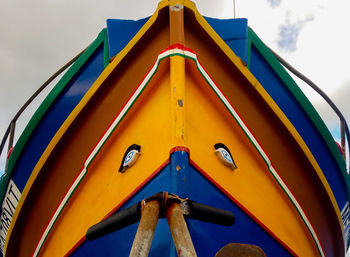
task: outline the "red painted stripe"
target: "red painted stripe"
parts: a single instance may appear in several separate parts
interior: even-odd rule
[[[111,127],[114,122],[120,114],[124,108],[138,89],[141,85],[145,79],[151,71],[153,67],[157,64],[158,60],[158,57],[157,59],[151,66],[151,67],[146,73],[139,84],[138,85],[134,90],[122,107],[120,109],[118,113],[113,119],[112,121],[100,137],[97,142],[92,149],[85,159],[84,162],[84,164],[95,148],[101,140],[106,133]],[[195,54],[195,52],[189,48],[188,48],[181,44],[177,43],[175,44],[170,46],[164,50],[159,53],[158,55],[169,50],[176,49],[186,50],[191,52]]]
[[[296,202],[299,204],[300,208],[309,222],[309,223],[311,227],[315,233],[319,242],[320,245],[323,253],[325,254],[324,247],[320,239],[319,235],[315,229],[309,218],[307,214],[300,203],[299,202],[295,195],[294,195],[292,191],[289,187],[287,183],[285,182],[283,178],[271,163],[271,165],[282,181],[289,191],[291,195],[295,198]],[[309,230],[312,238],[314,238],[311,233]],[[307,227],[309,227],[306,224],[304,225]],[[268,157],[270,159],[268,155],[265,153]],[[317,243],[316,246],[317,248]],[[303,218],[302,219],[303,221]]]
[[[64,257],[71,255],[86,239],[86,238],[85,234],[74,246],[69,252],[64,255]]]
[[[169,46],[160,52],[159,54],[161,54],[169,50],[179,49],[181,50],[188,51],[194,54],[196,54],[193,50],[187,47],[182,44],[178,43],[176,43],[174,44]]]
[[[233,106],[232,104],[227,97],[213,79],[201,63],[197,56],[197,60],[200,65],[213,82],[220,92],[231,106],[237,115],[250,133],[257,142],[260,147],[265,155],[266,155],[271,164],[271,165],[282,181],[296,201],[299,205],[305,216],[309,222],[317,237],[322,249],[323,253],[325,253],[324,248],[321,241],[319,236],[311,222],[308,216],[302,207],[300,203],[292,192],[288,185],[274,166],[270,157],[267,153],[265,149],[259,140],[254,134],[248,126],[242,117]],[[274,112],[270,107],[269,107],[272,111],[273,112]],[[311,234],[312,238],[314,237]],[[309,227],[306,225],[305,223],[306,227]]]
[[[254,221],[260,226],[269,234],[282,246],[291,254],[296,257],[298,255],[287,245],[280,239],[265,225],[255,216],[246,208],[236,199],[222,187],[211,177],[192,160],[190,158],[190,164],[202,174],[209,181],[214,185],[221,191],[230,199],[244,212]]]
[[[120,109],[116,116],[114,117],[112,121],[100,137],[90,153],[85,159],[84,163],[101,140],[106,133],[111,127],[122,111],[133,96],[141,85],[142,83],[150,72],[155,65],[158,61],[157,59],[151,66],[151,67],[146,73],[139,84],[138,85],[134,90],[122,107]]]
[[[181,151],[185,152],[189,154],[190,154],[190,149],[186,147],[182,146],[176,146],[178,147],[173,147],[170,151],[169,153],[170,155],[174,153],[174,152]]]
[[[143,187],[149,182],[165,167],[169,164],[170,160],[168,159],[155,170],[152,174],[137,187],[123,200],[114,208],[100,221],[104,220],[109,217],[114,213],[124,204],[135,194]]]
[[[199,170],[202,174],[222,191],[234,202],[243,210],[256,222],[268,232],[282,245],[290,252],[295,255],[295,253],[286,245],[263,224],[251,213],[219,185],[206,173],[197,165],[190,159],[190,163]],[[117,206],[109,213],[103,218],[105,219],[110,216],[117,210],[133,195],[138,191],[147,183],[163,168],[169,163],[168,159],[164,164],[159,167],[154,173],[141,184],[127,197]],[[90,153],[85,159],[85,163],[87,159],[105,134],[119,115],[149,73],[154,66],[158,61],[157,59],[143,78],[132,94],[130,96],[108,127],[97,142]],[[197,58],[198,62],[216,86],[221,93],[223,95],[234,110],[248,130],[252,135],[262,149],[266,156],[271,160],[264,149],[261,144],[251,131],[242,118],[222,91],[217,85],[212,78],[204,68],[201,64]],[[181,44],[174,44],[163,50],[160,54],[169,50],[175,49],[179,49],[188,51],[194,54],[196,54],[192,49],[188,48]],[[188,148],[181,146],[171,148],[170,153],[171,154],[177,151],[184,151],[188,153],[190,152]],[[83,238],[75,245],[78,245],[85,241],[85,238]],[[286,183],[284,183],[287,187],[295,199],[295,197],[289,188]],[[50,221],[59,206],[58,204],[55,211],[52,215]],[[284,182],[280,175],[276,170],[276,172],[280,177],[283,182]],[[78,177],[84,166],[80,171],[76,177]],[[300,206],[304,213],[307,218],[305,211]],[[312,229],[316,232],[310,221]],[[50,222],[49,222],[46,227],[42,234],[43,234]],[[66,194],[65,194],[61,200],[60,204],[64,198]],[[66,193],[71,189],[69,187]],[[324,248],[320,242],[322,249]],[[76,181],[74,180],[71,186]],[[273,167],[272,162],[271,165]],[[70,254],[70,252],[67,253]]]
[[[225,98],[230,105],[241,120],[251,134],[253,135],[253,134],[245,122],[240,115],[236,110],[234,107],[234,106],[230,101],[229,99],[224,93],[214,80],[208,72],[201,63],[198,58],[197,56],[197,61],[199,64],[203,69],[215,85],[219,91]],[[261,146],[260,142],[258,142],[260,146]],[[254,138],[256,139],[255,136]]]
[[[62,197],[59,203],[56,207],[53,213],[52,213],[48,222],[41,234],[35,247],[33,251],[31,256],[33,256],[40,241],[43,235],[48,227],[50,223],[50,222],[58,209],[63,200],[70,189],[80,174],[84,167],[77,173],[77,174],[63,196]],[[45,239],[42,246],[43,248],[45,241]],[[59,217],[58,215],[57,219]]]
[[[85,157],[82,168],[81,168],[72,182],[61,199],[59,203],[56,207],[49,220],[47,224],[42,232],[31,256],[33,256],[38,245],[42,237],[50,223],[57,210],[70,189],[84,168],[86,162],[89,157],[92,153],[103,137],[113,124],[131,98],[135,93],[147,76],[150,72],[151,70],[158,61],[157,59],[154,63],[143,78],[139,84],[133,92],[129,97],[127,101],[124,103],[123,107],[119,110],[118,114],[114,117],[112,121],[102,134],[92,149],[86,157]]]
[[[129,101],[141,85],[145,79],[151,71],[158,61],[158,57],[157,60],[153,63],[144,76],[141,80],[141,81],[138,85],[134,90],[122,107],[120,109],[118,113],[114,118],[107,128],[106,128],[104,132],[99,139],[88,156],[85,159],[84,163],[90,155],[102,138],[106,133],[120,114]],[[188,48],[181,44],[177,43],[170,46],[159,53],[158,56],[162,53],[167,51],[170,50],[177,49],[186,50],[195,54],[195,53],[192,49]]]

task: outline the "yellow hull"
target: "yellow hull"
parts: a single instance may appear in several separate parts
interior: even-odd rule
[[[197,12],[191,1],[162,1],[156,12],[127,46],[114,59],[107,67],[58,131],[37,164],[23,192],[8,233],[5,256],[27,256],[30,251],[35,256],[64,256],[76,249],[84,240],[87,229],[116,211],[169,164],[173,151],[184,150],[189,154],[190,164],[204,176],[290,254],[297,256],[326,256],[322,245],[334,234],[331,252],[344,252],[337,248],[342,230],[340,212],[332,192],[316,161],[297,131],[263,88],[241,61],[224,43]],[[141,154],[135,164],[123,173],[117,172],[126,150],[132,144],[141,145]],[[224,143],[230,150],[238,169],[233,170],[223,164],[215,153],[214,145],[218,143]],[[175,9],[174,4],[179,4],[185,8]]]

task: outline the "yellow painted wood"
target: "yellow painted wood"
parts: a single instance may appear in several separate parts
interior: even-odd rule
[[[185,119],[186,115],[185,108],[187,104],[185,96],[185,58],[178,56],[171,56],[170,59],[170,80],[171,102],[171,106],[172,114],[171,112],[172,126],[172,147],[181,146],[187,146],[186,142],[187,138],[186,133],[186,121]]]
[[[105,80],[109,76],[119,63],[148,30],[157,19],[159,11],[170,4],[182,4],[194,12],[198,22],[220,47],[223,51],[238,68],[243,75],[245,76],[274,111],[291,133],[313,165],[317,173],[326,189],[334,207],[337,213],[339,222],[341,222],[340,213],[332,192],[318,165],[302,139],[295,129],[271,98],[253,76],[246,67],[242,64],[240,60],[217,35],[198,12],[192,2],[186,0],[180,1],[173,0],[171,1],[163,1],[159,3],[157,11],[155,13],[130,43],[115,57],[113,61],[106,69],[85,96],[55,136],[43,155],[30,178],[23,192],[22,197],[14,215],[13,221],[9,230],[5,246],[5,252],[13,227],[13,225],[16,221],[22,205],[30,189],[42,167],[61,138],[68,129],[73,121],[89,101]],[[196,132],[196,127],[192,123],[192,118],[193,113],[187,114],[178,108],[181,112],[176,114],[186,120],[189,132],[184,134],[184,140],[190,134]],[[170,146],[181,145],[185,145],[190,146],[193,141],[181,141],[182,129],[174,129],[174,133],[180,141],[172,141]],[[182,66],[182,61],[181,57],[177,57],[175,63],[170,68],[174,70]],[[205,153],[200,153],[198,148],[201,143],[204,148],[203,142],[199,142],[195,152],[198,150],[198,155],[195,160],[201,167],[201,155]],[[169,96],[169,103],[171,100],[176,108],[176,101],[177,97],[173,94]],[[218,177],[218,181],[224,185],[228,184],[226,180]],[[187,91],[183,91],[180,95],[184,95],[184,102],[189,94]],[[196,140],[200,140],[200,136],[206,136],[198,133]],[[184,76],[180,81],[187,83]],[[141,155],[140,162],[144,159],[144,155]],[[240,168],[240,161],[235,159]],[[169,120],[169,125],[175,120]],[[191,158],[194,152],[191,148]],[[257,167],[260,167],[259,162],[256,162]],[[189,108],[194,108],[194,104],[188,107]],[[187,100],[183,105],[187,107]],[[292,231],[291,236],[296,236]],[[223,120],[227,122],[227,116]],[[199,111],[195,116],[201,114]],[[181,128],[187,129],[185,125]],[[213,170],[214,166],[208,168]],[[251,150],[245,149],[249,152]],[[174,114],[176,109],[174,108]]]
[[[191,159],[202,169],[218,184],[223,188],[281,240],[300,256],[318,256],[318,252],[310,235],[302,220],[289,199],[270,173],[267,165],[237,123],[211,89],[204,79],[194,74],[198,72],[192,61],[187,61],[188,65],[193,65],[192,69],[187,69],[186,86],[186,96],[188,100],[187,119],[188,143]],[[214,152],[215,143],[224,143],[230,150],[238,168],[233,170],[222,164]]]
[[[159,13],[163,8],[168,6],[167,0],[159,3],[157,10],[154,13],[140,30],[121,52],[117,54],[113,60],[104,70],[81,100],[79,103],[59,129],[49,144],[40,158],[27,182],[13,216],[7,235],[4,248],[5,257],[6,256],[8,244],[11,240],[13,230],[24,203],[34,183],[45,164],[50,157],[55,148],[65,134],[70,128],[72,124],[84,108],[91,100],[95,94],[105,82],[107,78],[111,76],[112,72],[116,70],[121,63],[121,62],[145,34],[147,32],[151,29],[153,24],[156,23],[159,18]],[[164,28],[158,28],[158,34],[154,35],[153,44],[146,46],[142,54],[142,58],[141,64],[136,65],[135,68],[138,72],[145,66],[148,70],[151,65],[146,62],[149,61],[154,62],[159,52],[168,46],[168,42],[166,40],[166,45],[162,46],[164,38],[168,40],[168,29],[165,24]],[[13,244],[17,244],[16,240]]]
[[[208,34],[220,48],[235,65],[246,79],[252,84],[261,95],[269,106],[274,110],[276,114],[287,128],[298,143],[301,148],[304,152],[307,157],[314,167],[317,175],[323,184],[326,191],[336,213],[339,225],[342,231],[343,231],[342,219],[340,214],[340,210],[329,184],[317,162],[311,152],[302,138],[292,124],[281,110],[258,81],[241,60],[229,47],[223,40],[214,30],[208,23],[204,18],[198,11],[194,3],[188,0],[184,0],[184,6],[190,9],[194,14],[197,21],[200,25]]]
[[[326,244],[328,236],[333,233],[342,238],[342,224],[339,210],[335,201],[334,196],[322,172],[305,143],[293,126],[270,96],[266,92],[262,86],[256,81],[250,80],[242,80],[241,89],[246,87],[245,93],[241,94],[237,89],[240,87],[231,87],[233,81],[241,75],[245,76],[242,70],[246,69],[249,75],[249,70],[240,62],[235,63],[230,57],[236,55],[231,51],[226,53],[231,62],[227,60],[225,55],[216,48],[210,46],[217,44],[208,39],[208,35],[197,35],[195,31],[199,31],[202,27],[195,24],[188,16],[186,20],[191,20],[190,24],[186,24],[185,28],[186,46],[195,50],[200,61],[205,68],[212,77],[215,82],[219,83],[227,97],[232,102],[234,106],[239,106],[242,115],[245,115],[247,121],[259,136],[263,146],[269,145],[269,150],[274,152],[273,160],[278,163],[284,178],[288,178],[286,182],[289,186],[294,185],[292,190],[296,195],[308,215],[311,213],[310,220],[317,232],[322,244]],[[270,139],[274,138],[274,132],[279,137],[280,143],[284,141],[286,145],[292,144],[294,146],[289,150],[284,151],[286,158],[280,158],[281,154],[278,154],[278,150],[274,150]],[[312,194],[303,194],[297,184],[309,184],[309,188]],[[331,243],[335,245],[334,249],[342,248],[341,244],[342,240],[337,238]],[[262,101],[265,108],[260,108],[261,111],[253,110]],[[255,100],[249,103],[246,98],[250,98],[249,95],[254,96]],[[314,209],[316,205],[321,211],[319,217]],[[284,133],[278,135],[278,127],[283,128]],[[311,177],[314,181],[317,187],[309,183]],[[298,179],[294,178],[293,174],[295,170],[298,175]],[[303,174],[305,170],[307,180],[303,179]],[[266,125],[266,120],[271,121]],[[258,126],[261,121],[262,127]],[[204,45],[203,42],[209,42]],[[294,159],[295,162],[289,162]],[[264,116],[268,113],[268,117]],[[280,137],[284,134],[284,138]]]
[[[152,79],[154,85],[146,89],[131,111],[109,139],[101,151],[90,166],[88,173],[61,215],[52,232],[45,244],[41,256],[61,256],[71,249],[77,241],[82,238],[88,228],[99,221],[112,209],[125,198],[168,158],[168,154],[171,147],[172,138],[170,125],[171,99],[171,92],[169,88],[171,81],[171,75],[165,71],[169,66],[169,61],[162,60],[160,69]],[[313,242],[298,214],[287,197],[269,173],[266,165],[257,151],[197,70],[192,61],[185,61],[184,57],[177,56],[179,60],[194,67],[186,70],[186,97],[189,101],[186,119],[188,126],[188,144],[191,154],[191,159],[203,169],[219,184],[253,214],[278,237],[286,244],[297,253],[303,256],[317,256],[317,251],[313,247]],[[141,144],[141,155],[137,163],[123,174],[116,172],[126,148],[133,143]],[[235,172],[223,165],[214,153],[214,144],[220,142],[225,143],[232,153],[238,168]],[[75,229],[71,231],[73,224]]]
[[[137,101],[137,106],[133,107],[122,122],[113,133],[89,167],[88,173],[76,191],[73,198],[67,204],[55,226],[51,235],[47,240],[40,256],[64,256],[85,234],[88,228],[98,222],[117,205],[127,197],[169,158],[169,152],[171,148],[170,121],[170,103],[169,79],[170,75],[168,70],[169,61],[168,59],[161,62],[159,69],[152,79],[153,83],[148,86]],[[135,164],[123,173],[117,172],[127,147],[135,143],[141,145],[141,155]]]
[[[185,109],[186,104],[185,95],[185,61],[183,57],[177,56],[171,56],[170,59],[170,80],[171,102],[172,131],[172,145],[173,147],[186,145],[186,129],[185,118],[186,114]],[[184,17],[183,15],[184,9],[182,1],[178,1],[173,3],[169,3],[169,29],[170,45],[179,44],[185,44],[184,33]]]

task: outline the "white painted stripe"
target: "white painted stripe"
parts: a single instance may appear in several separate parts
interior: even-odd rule
[[[325,256],[317,235],[314,230],[310,222],[306,216],[300,205],[292,193],[285,184],[272,165],[271,161],[254,136],[237,113],[233,107],[219,89],[198,61],[197,55],[190,51],[176,48],[165,51],[159,54],[156,62],[127,103],[121,111],[92,151],[84,163],[82,170],[74,182],[71,186],[56,210],[38,243],[35,251],[33,257],[37,256],[50,231],[64,207],[70,198],[72,194],[88,171],[88,167],[103,145],[119,123],[140,94],[156,71],[159,63],[161,59],[174,55],[180,54],[195,60],[197,66],[200,72],[205,78],[218,96],[230,112],[256,148],[267,164],[268,168],[293,203],[301,217],[311,233],[311,234],[322,257],[326,257]]]
[[[140,94],[147,84],[156,70],[160,60],[159,55],[156,62],[152,67],[150,71],[146,76],[122,110],[117,117],[112,123],[108,129],[100,140],[94,148],[84,163],[82,171],[80,173],[65,195],[55,212],[45,230],[38,243],[33,256],[33,257],[37,257],[51,229],[55,223],[58,217],[74,191],[80,183],[87,172],[88,171],[88,167],[103,145],[124,116]]]
[[[77,186],[84,176],[86,174],[87,170],[86,171],[85,167],[76,179],[62,200],[59,206],[54,214],[51,219],[40,240],[33,255],[33,256],[37,256],[38,255],[41,248],[50,230],[56,221],[61,211],[69,199],[72,194],[74,190]]]
[[[270,171],[280,185],[287,194],[290,199],[294,204],[305,224],[308,228],[311,234],[322,257],[325,257],[323,250],[317,235],[312,226],[306,215],[298,202],[292,193],[285,184],[272,165],[271,161],[261,146],[242,120],[227,99],[218,88],[215,83],[206,72],[199,62],[196,56],[195,58],[197,65],[199,69],[202,74],[207,80],[216,93],[234,117],[241,127],[245,132],[267,164]]]

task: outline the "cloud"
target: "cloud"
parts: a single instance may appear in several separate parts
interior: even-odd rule
[[[279,26],[279,33],[278,46],[281,50],[289,52],[294,52],[296,49],[297,40],[299,35],[300,30],[300,26],[297,24],[284,24]]]
[[[267,0],[267,1],[273,9],[274,8],[275,8],[280,6],[282,1],[283,0]]]
[[[290,11],[288,13],[287,11],[286,19],[285,23],[280,25],[278,29],[279,30],[277,44],[280,50],[287,52],[294,52],[297,48],[297,42],[301,31],[305,26],[308,23],[314,20],[314,15],[310,14],[306,15],[303,19],[297,19],[294,21],[292,21],[293,15]]]

